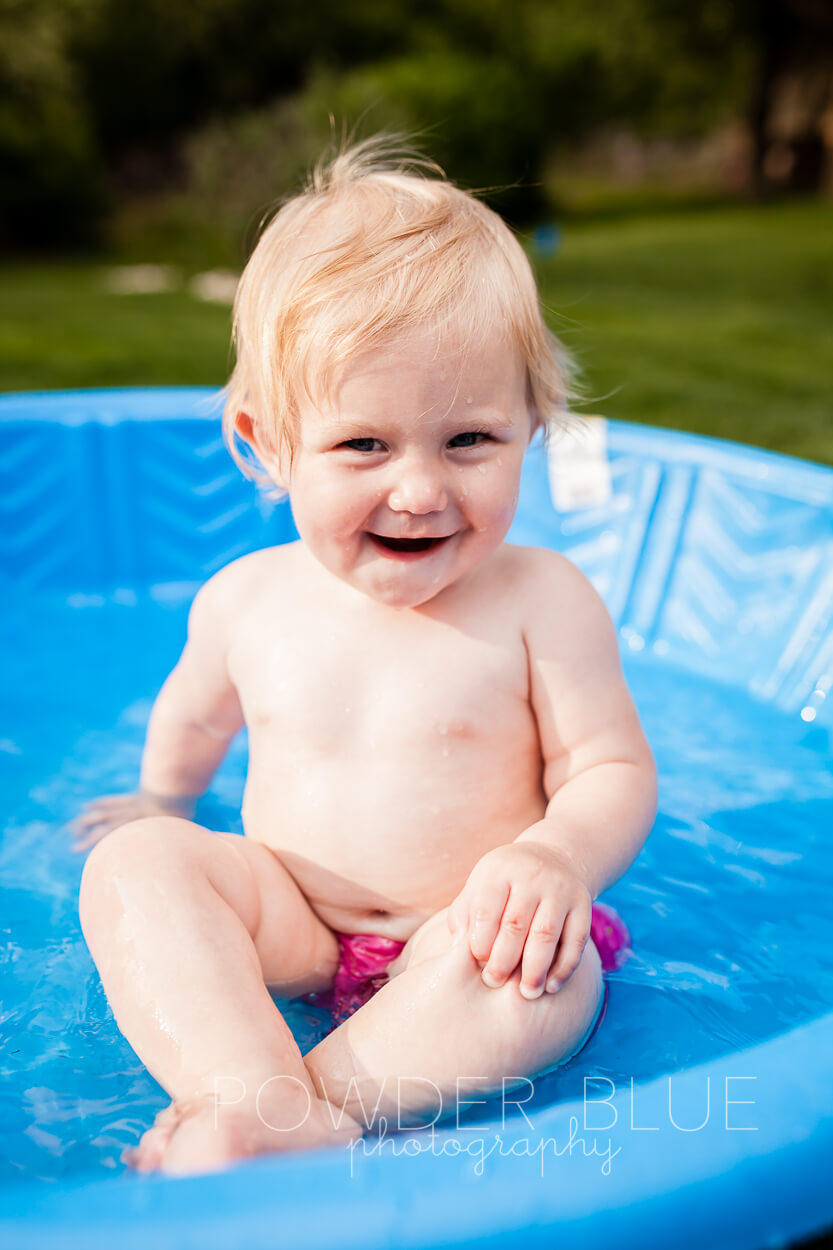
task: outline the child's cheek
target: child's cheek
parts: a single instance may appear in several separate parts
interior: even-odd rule
[[[483,515],[488,517],[491,525],[510,524],[517,508],[519,496],[519,482],[515,474],[511,476],[497,472],[492,476],[488,476],[483,480],[484,489],[481,496]]]

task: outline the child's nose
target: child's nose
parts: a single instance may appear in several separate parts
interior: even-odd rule
[[[447,507],[448,497],[442,473],[438,468],[425,464],[411,464],[407,466],[403,465],[388,496],[388,504],[393,512],[407,512],[418,515],[442,511]]]

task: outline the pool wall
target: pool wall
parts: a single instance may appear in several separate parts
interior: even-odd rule
[[[563,551],[587,573],[607,603],[626,648],[647,649],[662,660],[744,689],[787,710],[809,708],[815,723],[833,725],[833,701],[815,686],[818,675],[833,672],[833,470],[713,439],[609,423],[607,452],[611,476],[610,498],[597,506],[559,514],[552,506],[546,456],[539,445],[527,458],[520,504],[509,540],[552,546]],[[273,505],[242,477],[221,442],[217,392],[186,388],[55,393],[0,397],[0,577],[18,593],[49,590],[102,593],[129,587],[200,581],[245,551],[297,537],[287,503]]]

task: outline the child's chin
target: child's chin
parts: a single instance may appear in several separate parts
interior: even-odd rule
[[[364,594],[375,601],[386,606],[401,608],[416,608],[429,602],[446,589],[447,582],[441,582],[420,587],[392,586],[376,586],[360,587]]]

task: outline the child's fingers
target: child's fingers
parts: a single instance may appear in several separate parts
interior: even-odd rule
[[[108,810],[95,809],[78,816],[73,819],[70,826],[74,836],[84,836],[90,831],[96,829],[102,825],[111,825],[118,822],[118,814]]]
[[[538,900],[513,890],[505,906],[487,963],[481,974],[485,984],[492,988],[502,986],[511,975],[520,962]]]
[[[102,822],[101,818],[97,816],[94,820],[88,819],[82,821],[78,816],[70,823],[69,828],[72,836],[75,841],[87,837],[91,831],[98,828]]]
[[[96,801],[73,819],[69,826],[74,843],[74,850],[81,851],[93,845],[114,829],[123,824],[135,814],[132,810],[135,804],[118,801],[101,802]],[[116,796],[120,800],[128,796]]]
[[[547,992],[554,992],[570,977],[580,961],[589,936],[591,917],[591,904],[589,900],[581,902],[571,909],[564,923],[557,952],[546,982]]]
[[[500,925],[510,888],[507,882],[496,881],[479,885],[471,897],[469,905],[469,922],[470,948],[474,957],[482,963],[489,959]]]
[[[106,818],[100,817],[94,821],[88,821],[82,826],[79,822],[75,822],[70,826],[73,838],[76,840],[86,839],[92,837],[100,836],[98,831],[103,828],[109,829],[113,827],[113,822]]]
[[[81,853],[89,849],[103,839],[116,826],[110,825],[104,825],[99,827],[96,831],[88,834],[84,837],[76,837],[73,844],[72,849],[75,853]]]
[[[564,925],[564,910],[556,907],[552,901],[542,901],[538,906],[533,917],[523,952],[520,991],[525,998],[532,999],[539,998],[544,991],[547,979]]]
[[[114,813],[135,807],[136,803],[135,796],[127,795],[117,795],[113,796],[102,796],[86,804],[73,823],[82,829],[99,823]]]
[[[97,805],[96,807],[87,809],[74,818],[72,825],[73,829],[83,830],[97,826],[106,818],[106,814]]]

